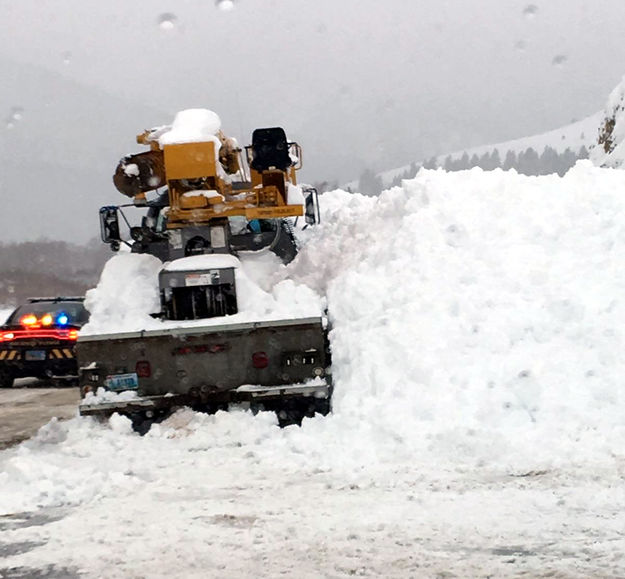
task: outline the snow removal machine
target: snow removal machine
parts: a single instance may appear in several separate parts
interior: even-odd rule
[[[120,328],[81,332],[76,345],[81,393],[80,414],[106,417],[118,412],[130,418],[136,431],[144,432],[178,408],[185,407],[212,413],[235,403],[256,410],[276,411],[280,425],[300,423],[303,417],[329,413],[332,393],[327,319],[321,305],[313,315],[283,315],[288,308],[257,318],[241,310],[237,284],[240,265],[246,257],[271,252],[279,267],[291,261],[298,251],[292,228],[311,225],[319,221],[316,189],[296,184],[296,172],[301,166],[301,148],[288,140],[282,127],[255,129],[251,145],[243,148],[222,133],[218,115],[205,109],[192,109],[178,113],[172,125],[149,130],[137,135],[137,141],[150,149],[122,158],[112,179],[117,189],[132,200],[128,204],[100,208],[101,239],[113,250],[128,254],[149,254],[162,262],[153,281],[160,297],[160,311],[150,312],[147,326],[124,325]],[[126,215],[131,208],[142,208],[140,225],[133,226]]]

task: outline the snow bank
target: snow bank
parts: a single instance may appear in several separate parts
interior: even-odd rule
[[[71,504],[120,495],[138,496],[147,485],[154,492],[164,483],[176,490],[184,479],[190,496],[198,495],[215,472],[236,487],[235,472],[253,472],[261,480],[298,480],[330,473],[334,479],[368,489],[378,481],[441,471],[468,472],[485,469],[506,475],[609,464],[622,454],[625,406],[622,378],[625,373],[625,202],[625,174],[581,162],[565,176],[527,177],[511,172],[474,170],[454,173],[421,171],[416,178],[375,198],[337,191],[321,196],[322,224],[301,233],[302,251],[293,263],[279,267],[265,254],[242,264],[237,284],[254,286],[244,307],[253,312],[268,295],[278,304],[299,295],[299,288],[309,285],[311,302],[326,294],[330,317],[335,391],[333,416],[305,420],[301,428],[278,429],[273,415],[254,416],[245,412],[204,416],[187,410],[175,415],[141,438],[131,432],[127,421],[117,416],[103,426],[84,418],[47,427],[51,431],[0,455],[0,513],[42,505]],[[116,290],[106,289],[114,276],[142,256],[119,256],[110,261],[98,288],[88,296],[95,322],[103,325],[120,314],[101,296],[108,292],[130,307],[141,294],[147,305],[155,291],[135,278],[117,276]],[[148,276],[156,264],[145,258],[138,269]]]
[[[5,323],[9,316],[14,310],[15,309],[14,307],[10,308],[4,307],[0,307],[0,324],[1,324]]]
[[[596,165],[617,168],[622,167],[625,160],[625,76],[620,84],[614,89],[610,95],[604,111],[602,124],[599,128],[599,135],[598,140],[590,154],[590,158]]]
[[[158,259],[148,255],[136,254],[120,254],[110,259],[104,269],[97,287],[87,292],[86,305],[91,314],[90,320],[81,331],[81,335],[108,334],[146,330],[159,330],[176,327],[194,327],[297,318],[320,317],[324,307],[322,298],[308,287],[289,279],[284,279],[286,270],[278,258],[267,250],[241,256],[242,261],[233,256],[220,254],[191,256],[163,265]],[[158,274],[161,268],[173,271],[219,268],[234,267],[237,292],[238,313],[231,316],[189,321],[162,321],[154,318],[150,315],[160,311],[160,301],[158,285]]]
[[[565,176],[527,177],[512,172],[475,170],[453,173],[422,171],[416,178],[373,199],[337,192],[322,196],[322,226],[311,231],[306,247],[291,267],[291,274],[326,294],[333,328],[331,338],[336,386],[332,427],[371,430],[371,445],[387,439],[389,453],[445,458],[455,462],[484,461],[510,465],[608,455],[624,431],[622,419],[625,403],[621,378],[624,372],[625,273],[621,265],[625,257],[625,175],[581,162]]]

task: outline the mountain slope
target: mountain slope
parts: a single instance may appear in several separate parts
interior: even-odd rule
[[[602,114],[597,145],[591,153],[591,158],[596,165],[619,168],[625,164],[625,76],[620,84],[613,90],[609,97],[605,108]]]
[[[448,156],[453,160],[459,159],[466,153],[470,158],[474,155],[480,157],[486,153],[490,153],[496,149],[503,160],[509,150],[518,154],[532,147],[539,155],[546,147],[550,147],[559,153],[563,153],[567,148],[575,153],[585,146],[588,151],[596,144],[598,130],[603,114],[599,112],[584,119],[547,132],[498,143],[480,146],[439,155],[436,159],[438,165],[442,166]],[[384,186],[388,186],[395,178],[402,175],[411,169],[411,165],[406,165],[379,173]],[[358,182],[354,181],[348,184],[352,189],[358,187]]]

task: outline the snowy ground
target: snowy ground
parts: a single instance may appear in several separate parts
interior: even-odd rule
[[[625,174],[581,163],[563,178],[518,176],[513,172],[424,172],[376,200],[338,191],[322,196],[323,225],[304,232],[304,249],[286,271],[288,278],[327,296],[331,320],[335,383],[334,415],[280,430],[272,414],[253,417],[243,411],[206,416],[183,410],[141,438],[131,432],[127,419],[114,417],[104,425],[85,418],[46,425],[35,438],[0,454],[0,554],[4,554],[0,574],[41,572],[94,577],[318,576],[435,577],[625,577],[625,454],[623,450],[625,311]]]
[[[9,316],[15,308],[8,307],[4,306],[0,307],[0,324],[5,322]]]

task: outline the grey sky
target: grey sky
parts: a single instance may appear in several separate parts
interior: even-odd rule
[[[234,11],[218,11],[213,1],[111,0],[105,3],[86,0],[0,0],[3,16],[0,26],[0,68],[6,80],[0,95],[0,113],[8,120],[14,107],[23,108],[23,119],[8,131],[0,126],[3,159],[0,163],[0,188],[14,187],[15,175],[2,166],[15,160],[80,166],[86,180],[93,165],[92,198],[81,200],[81,210],[123,200],[108,190],[115,159],[134,149],[134,135],[148,125],[167,124],[178,109],[208,107],[220,113],[225,131],[246,144],[254,127],[280,124],[305,147],[305,180],[352,180],[366,167],[382,170],[458,149],[543,132],[597,111],[625,72],[625,3],[621,0],[384,0],[236,0]],[[5,211],[0,223],[7,237],[19,236]],[[160,14],[176,15],[171,30],[158,25]],[[41,182],[31,184],[33,196],[43,195]],[[88,235],[89,227],[76,230],[76,237]],[[73,192],[64,191],[69,208]],[[44,230],[30,233],[59,237]]]

